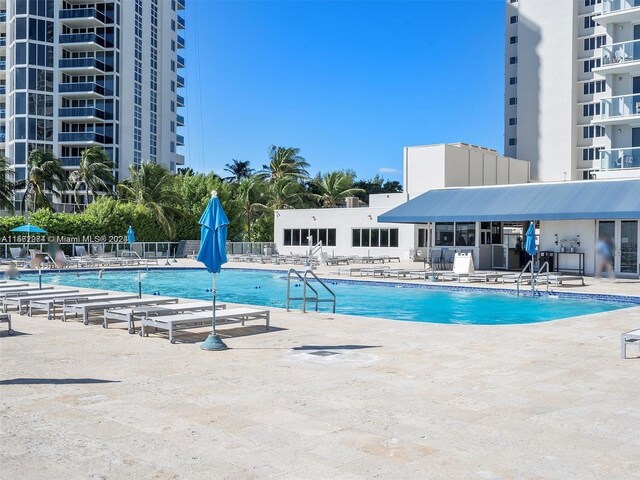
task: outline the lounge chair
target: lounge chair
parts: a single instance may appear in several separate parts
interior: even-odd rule
[[[29,302],[34,299],[46,299],[63,298],[78,294],[78,290],[70,289],[62,289],[58,290],[54,289],[55,290],[49,290],[39,291],[29,295],[11,296],[4,297],[2,300],[2,311],[6,312],[9,306],[13,306],[17,307],[18,313],[23,314],[23,307],[28,306]]]
[[[10,281],[7,283],[3,283],[5,284],[0,285],[0,292],[7,290],[29,286],[29,284],[27,283],[23,283],[14,281]]]
[[[386,277],[394,277],[398,280],[401,276],[405,278],[406,278],[410,276],[411,272],[410,270],[402,269],[388,269],[383,272],[383,276]]]
[[[555,284],[556,287],[561,286],[564,282],[575,281],[580,281],[582,286],[585,286],[584,277],[576,275],[549,274],[548,276],[542,274],[536,276],[536,283],[539,284],[546,283],[548,278],[548,282]]]
[[[76,315],[81,314],[84,325],[89,325],[89,317],[92,312],[103,311],[108,309],[123,308],[147,305],[158,305],[168,303],[177,303],[179,299],[175,298],[149,297],[138,298],[136,294],[131,296],[115,300],[111,299],[110,301],[104,300],[95,302],[67,304],[63,305],[62,314],[62,321],[66,321],[68,312]]]
[[[638,343],[640,346],[640,329],[628,332],[622,334],[621,339],[621,356],[623,359],[627,359],[626,352],[626,345],[633,343]]]
[[[379,267],[365,267],[361,268],[355,273],[359,273],[360,278],[361,277],[366,275],[376,277],[376,276],[383,277],[385,272],[389,271],[389,266],[381,266]]]
[[[9,296],[15,296],[28,295],[37,292],[49,290],[53,290],[54,286],[43,286],[41,289],[37,286],[30,285],[25,287],[20,287],[9,289],[7,289],[0,291],[0,299]]]
[[[28,316],[32,316],[36,310],[46,310],[48,319],[55,319],[57,307],[73,303],[87,303],[92,301],[96,301],[116,299],[120,297],[100,292],[91,292],[89,293],[79,293],[74,295],[52,298],[38,298],[29,300],[28,311]],[[125,298],[130,298],[129,296]]]
[[[103,327],[108,328],[109,321],[128,322],[128,330],[130,334],[135,334],[135,322],[136,318],[141,319],[146,316],[159,315],[167,315],[187,312],[212,310],[212,302],[206,301],[195,301],[193,302],[178,303],[169,305],[146,306],[138,307],[113,309],[105,310],[104,313]],[[222,303],[216,303],[216,309],[226,309],[226,304]]]
[[[11,316],[10,314],[4,313],[0,313],[0,323],[8,323],[8,335],[12,335],[14,334],[14,330],[12,329]]]
[[[176,341],[174,335],[174,331],[192,328],[197,328],[211,325],[212,319],[212,312],[205,312],[185,313],[173,315],[151,316],[147,316],[142,319],[140,335],[144,337],[148,335],[146,327],[153,327],[157,329],[168,331],[169,339],[172,344]],[[266,329],[269,330],[270,326],[270,314],[269,310],[265,310],[241,307],[224,310],[216,313],[216,323],[240,323],[244,326],[246,321],[262,319],[266,321]]]

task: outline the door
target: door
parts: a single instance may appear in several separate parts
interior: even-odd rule
[[[620,241],[619,250],[620,254],[619,267],[619,272],[615,272],[623,276],[638,277],[638,221],[633,220],[631,221],[620,221]]]

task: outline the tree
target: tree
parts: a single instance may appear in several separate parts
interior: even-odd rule
[[[184,168],[179,168],[177,169],[177,173],[178,175],[187,176],[194,176],[194,170],[190,167],[182,167]]]
[[[236,159],[232,159],[232,163],[225,165],[224,171],[231,173],[231,176],[223,178],[226,181],[236,183],[240,183],[242,180],[250,178],[253,174],[253,169],[250,168],[250,161],[241,161]]]
[[[308,172],[309,164],[304,158],[299,155],[300,149],[289,147],[278,147],[271,145],[269,152],[269,158],[270,160],[268,165],[263,165],[262,177],[270,181],[275,181],[284,178],[293,179],[300,182],[308,177]]]
[[[381,175],[376,175],[375,177],[369,180],[361,180],[354,182],[354,187],[364,190],[355,196],[368,203],[368,198],[370,194],[391,193],[402,193],[403,191],[402,185],[397,181],[386,181]]]
[[[352,177],[340,171],[328,173],[321,177],[320,181],[316,181],[316,188],[319,193],[314,195],[323,208],[339,207],[347,197],[351,197],[364,192],[362,188],[354,188]]]
[[[137,167],[132,164],[129,168],[130,177],[118,185],[120,197],[123,201],[135,203],[145,206],[151,211],[155,219],[170,239],[174,239],[175,231],[174,219],[179,216],[179,207],[182,202],[182,197],[175,188],[173,175],[163,166],[159,164],[146,162]]]
[[[83,151],[78,169],[70,173],[68,181],[74,191],[74,195],[77,205],[77,193],[82,187],[85,191],[84,201],[85,209],[89,202],[89,191],[92,191],[94,195],[100,192],[106,193],[110,191],[115,181],[112,173],[114,166],[107,153],[101,146],[94,146]]]
[[[271,181],[268,185],[268,197],[269,195],[268,205],[272,210],[285,209],[305,208],[309,206],[310,195],[301,184],[292,178],[288,177],[282,177]]]
[[[27,211],[30,202],[32,205],[32,211],[42,208],[53,209],[51,203],[45,194],[50,193],[58,193],[63,189],[66,184],[66,173],[62,167],[61,162],[51,153],[36,149],[30,153],[27,161],[28,165],[28,172],[27,179],[22,181],[16,182],[15,189],[25,189],[24,195],[21,206],[22,212]]]
[[[13,180],[14,173],[7,161],[4,157],[0,157],[0,209],[8,210],[12,212],[14,211],[14,202],[15,184]]]
[[[241,212],[245,228],[245,237],[247,241],[252,242],[252,222],[261,214],[268,210],[266,203],[265,205],[267,186],[264,181],[258,176],[253,176],[243,180],[239,183],[235,192],[235,199]]]

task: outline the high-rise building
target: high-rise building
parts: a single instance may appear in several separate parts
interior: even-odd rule
[[[34,149],[50,151],[60,158],[65,169],[70,171],[78,167],[82,152],[92,146],[102,146],[114,162],[114,174],[118,180],[127,177],[129,165],[151,162],[161,163],[173,171],[185,161],[176,149],[184,143],[178,129],[185,122],[179,113],[185,102],[180,90],[184,85],[184,78],[180,73],[185,63],[181,51],[186,46],[182,33],[186,25],[181,12],[185,7],[185,0],[0,0],[2,23],[0,27],[0,70],[1,152],[14,167],[17,181],[26,178],[28,154]],[[77,204],[73,192],[69,190],[52,198],[57,210],[72,211]],[[23,192],[16,192],[16,205],[21,203]]]
[[[632,0],[506,0],[505,57],[505,155],[531,161],[531,178],[543,181],[549,181],[640,176],[640,62],[640,2]]]

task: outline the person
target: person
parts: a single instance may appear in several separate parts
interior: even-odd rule
[[[529,256],[525,250],[524,250],[522,241],[522,237],[518,236],[516,239],[515,247],[514,249],[516,254],[518,254],[519,258],[519,267],[522,268],[526,265],[527,261],[528,263]]]
[[[12,280],[12,279],[16,279],[19,277],[20,273],[14,261],[11,261],[8,268],[5,272],[5,278]]]
[[[464,238],[461,234],[459,234],[456,240],[456,246],[467,246],[467,244]]]
[[[604,271],[607,273],[607,278],[614,279],[615,277],[613,265],[613,255],[614,251],[613,242],[611,238],[605,235],[599,239],[596,245],[596,276],[601,277]]]

